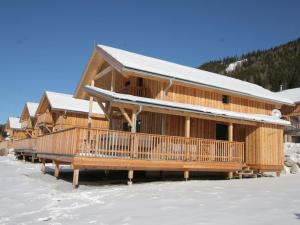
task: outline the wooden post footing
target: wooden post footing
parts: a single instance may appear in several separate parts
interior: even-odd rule
[[[59,166],[60,166],[58,162],[54,161],[53,162],[55,167],[54,171],[54,175],[58,180],[59,178]]]
[[[186,170],[184,172],[184,177],[185,181],[188,181],[189,177],[189,172],[190,171]]]
[[[46,170],[45,164],[45,160],[42,160],[41,169],[41,171],[44,175]]]
[[[132,185],[133,173],[135,172],[132,170],[128,170],[128,180],[127,184],[130,185]]]
[[[229,180],[233,178],[233,172],[231,171],[232,172],[228,172],[227,179],[229,179]]]
[[[74,168],[73,171],[73,188],[78,188],[79,182],[78,184],[79,178],[79,169],[78,168]]]

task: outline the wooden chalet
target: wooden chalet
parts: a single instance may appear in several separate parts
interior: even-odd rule
[[[17,158],[23,158],[24,161],[26,158],[30,158],[33,163],[36,159],[37,161],[36,150],[36,146],[37,130],[35,127],[36,119],[35,114],[39,104],[31,102],[27,102],[24,107],[20,118],[21,128],[21,129],[25,135],[25,137],[21,139],[15,140],[13,145],[15,154],[16,154]]]
[[[110,47],[98,45],[93,52],[86,69],[76,89],[74,97],[90,101],[89,111],[93,110],[96,101],[103,111],[109,122],[109,129],[85,128],[72,128],[53,133],[39,138],[38,151],[39,157],[43,159],[52,159],[55,163],[55,173],[58,177],[60,164],[71,163],[74,171],[73,180],[74,187],[78,185],[79,169],[127,170],[129,181],[133,178],[134,171],[182,171],[187,180],[190,171],[215,171],[228,173],[229,177],[234,173],[246,167],[258,171],[274,171],[279,173],[283,167],[283,128],[291,123],[271,115],[273,109],[279,109],[284,105],[293,105],[292,101],[279,97],[274,93],[256,85],[228,77]]]
[[[7,134],[10,140],[12,141],[20,139],[26,138],[26,134],[23,131],[21,126],[20,119],[19,117],[9,117],[5,126],[5,131]]]
[[[72,95],[61,93],[46,91],[42,97],[36,112],[36,122],[35,127],[37,128],[39,136],[63,130],[68,128],[77,127],[87,127],[89,120],[88,116],[89,112],[89,101],[81,99],[75,99]],[[108,122],[104,115],[104,114],[100,107],[94,102],[93,110],[90,114],[90,123],[91,127],[96,128],[101,128],[106,129],[108,125]]]
[[[289,142],[300,143],[300,88],[296,88],[292,89],[288,89],[277,93],[281,97],[287,98],[291,100],[295,103],[295,106],[290,106],[284,105],[281,110],[283,117],[287,119],[287,120],[291,122],[291,125],[285,128],[284,132],[285,136],[285,142]]]

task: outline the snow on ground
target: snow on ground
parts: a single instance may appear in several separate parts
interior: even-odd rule
[[[57,180],[50,174],[41,175],[38,164],[25,163],[15,160],[12,156],[0,157],[0,224],[81,224],[127,224],[146,225],[161,224],[165,225],[172,224],[203,224],[207,225],[220,224],[241,224],[245,225],[252,224],[274,225],[278,224],[300,224],[300,175],[289,175],[280,177],[236,180],[193,180],[186,182],[182,181],[141,183],[130,186],[120,184],[116,185],[81,185],[78,190],[73,190],[70,182],[62,179]]]

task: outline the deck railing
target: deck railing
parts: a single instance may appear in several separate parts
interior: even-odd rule
[[[293,127],[297,129],[300,129],[300,122],[293,122],[291,123],[292,127]]]
[[[37,124],[51,124],[53,123],[53,119],[50,113],[48,112],[46,113],[45,113],[38,115],[37,120]]]
[[[126,87],[120,90],[119,93],[126,94],[128,94],[141,97],[146,97],[151,98],[152,96],[151,90],[148,88],[144,87],[140,87],[134,86],[135,87],[129,86],[127,87]]]
[[[39,153],[44,153],[68,155],[77,155],[91,157],[130,159],[153,160],[168,160],[193,161],[236,162],[240,163],[244,161],[244,150],[245,146],[244,142],[234,142],[213,140],[209,139],[193,138],[189,138],[174,136],[169,136],[150,134],[134,133],[110,130],[93,129],[83,128],[72,128],[45,135],[37,139],[37,149]]]
[[[36,150],[36,148],[37,138],[25,138],[27,139],[23,139],[15,140],[13,142],[13,148],[16,150]]]

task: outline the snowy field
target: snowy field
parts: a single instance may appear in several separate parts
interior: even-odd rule
[[[122,185],[81,185],[78,190],[73,190],[70,182],[62,179],[56,180],[51,174],[41,175],[38,164],[24,163],[10,157],[0,157],[0,224],[86,224],[122,224],[151,225],[160,224],[164,225],[173,224],[183,225],[200,224],[210,225],[215,224],[236,224],[287,225],[300,224],[300,175],[288,175],[277,178],[266,178],[235,180],[206,180],[163,182],[157,182],[139,183],[132,186]]]

